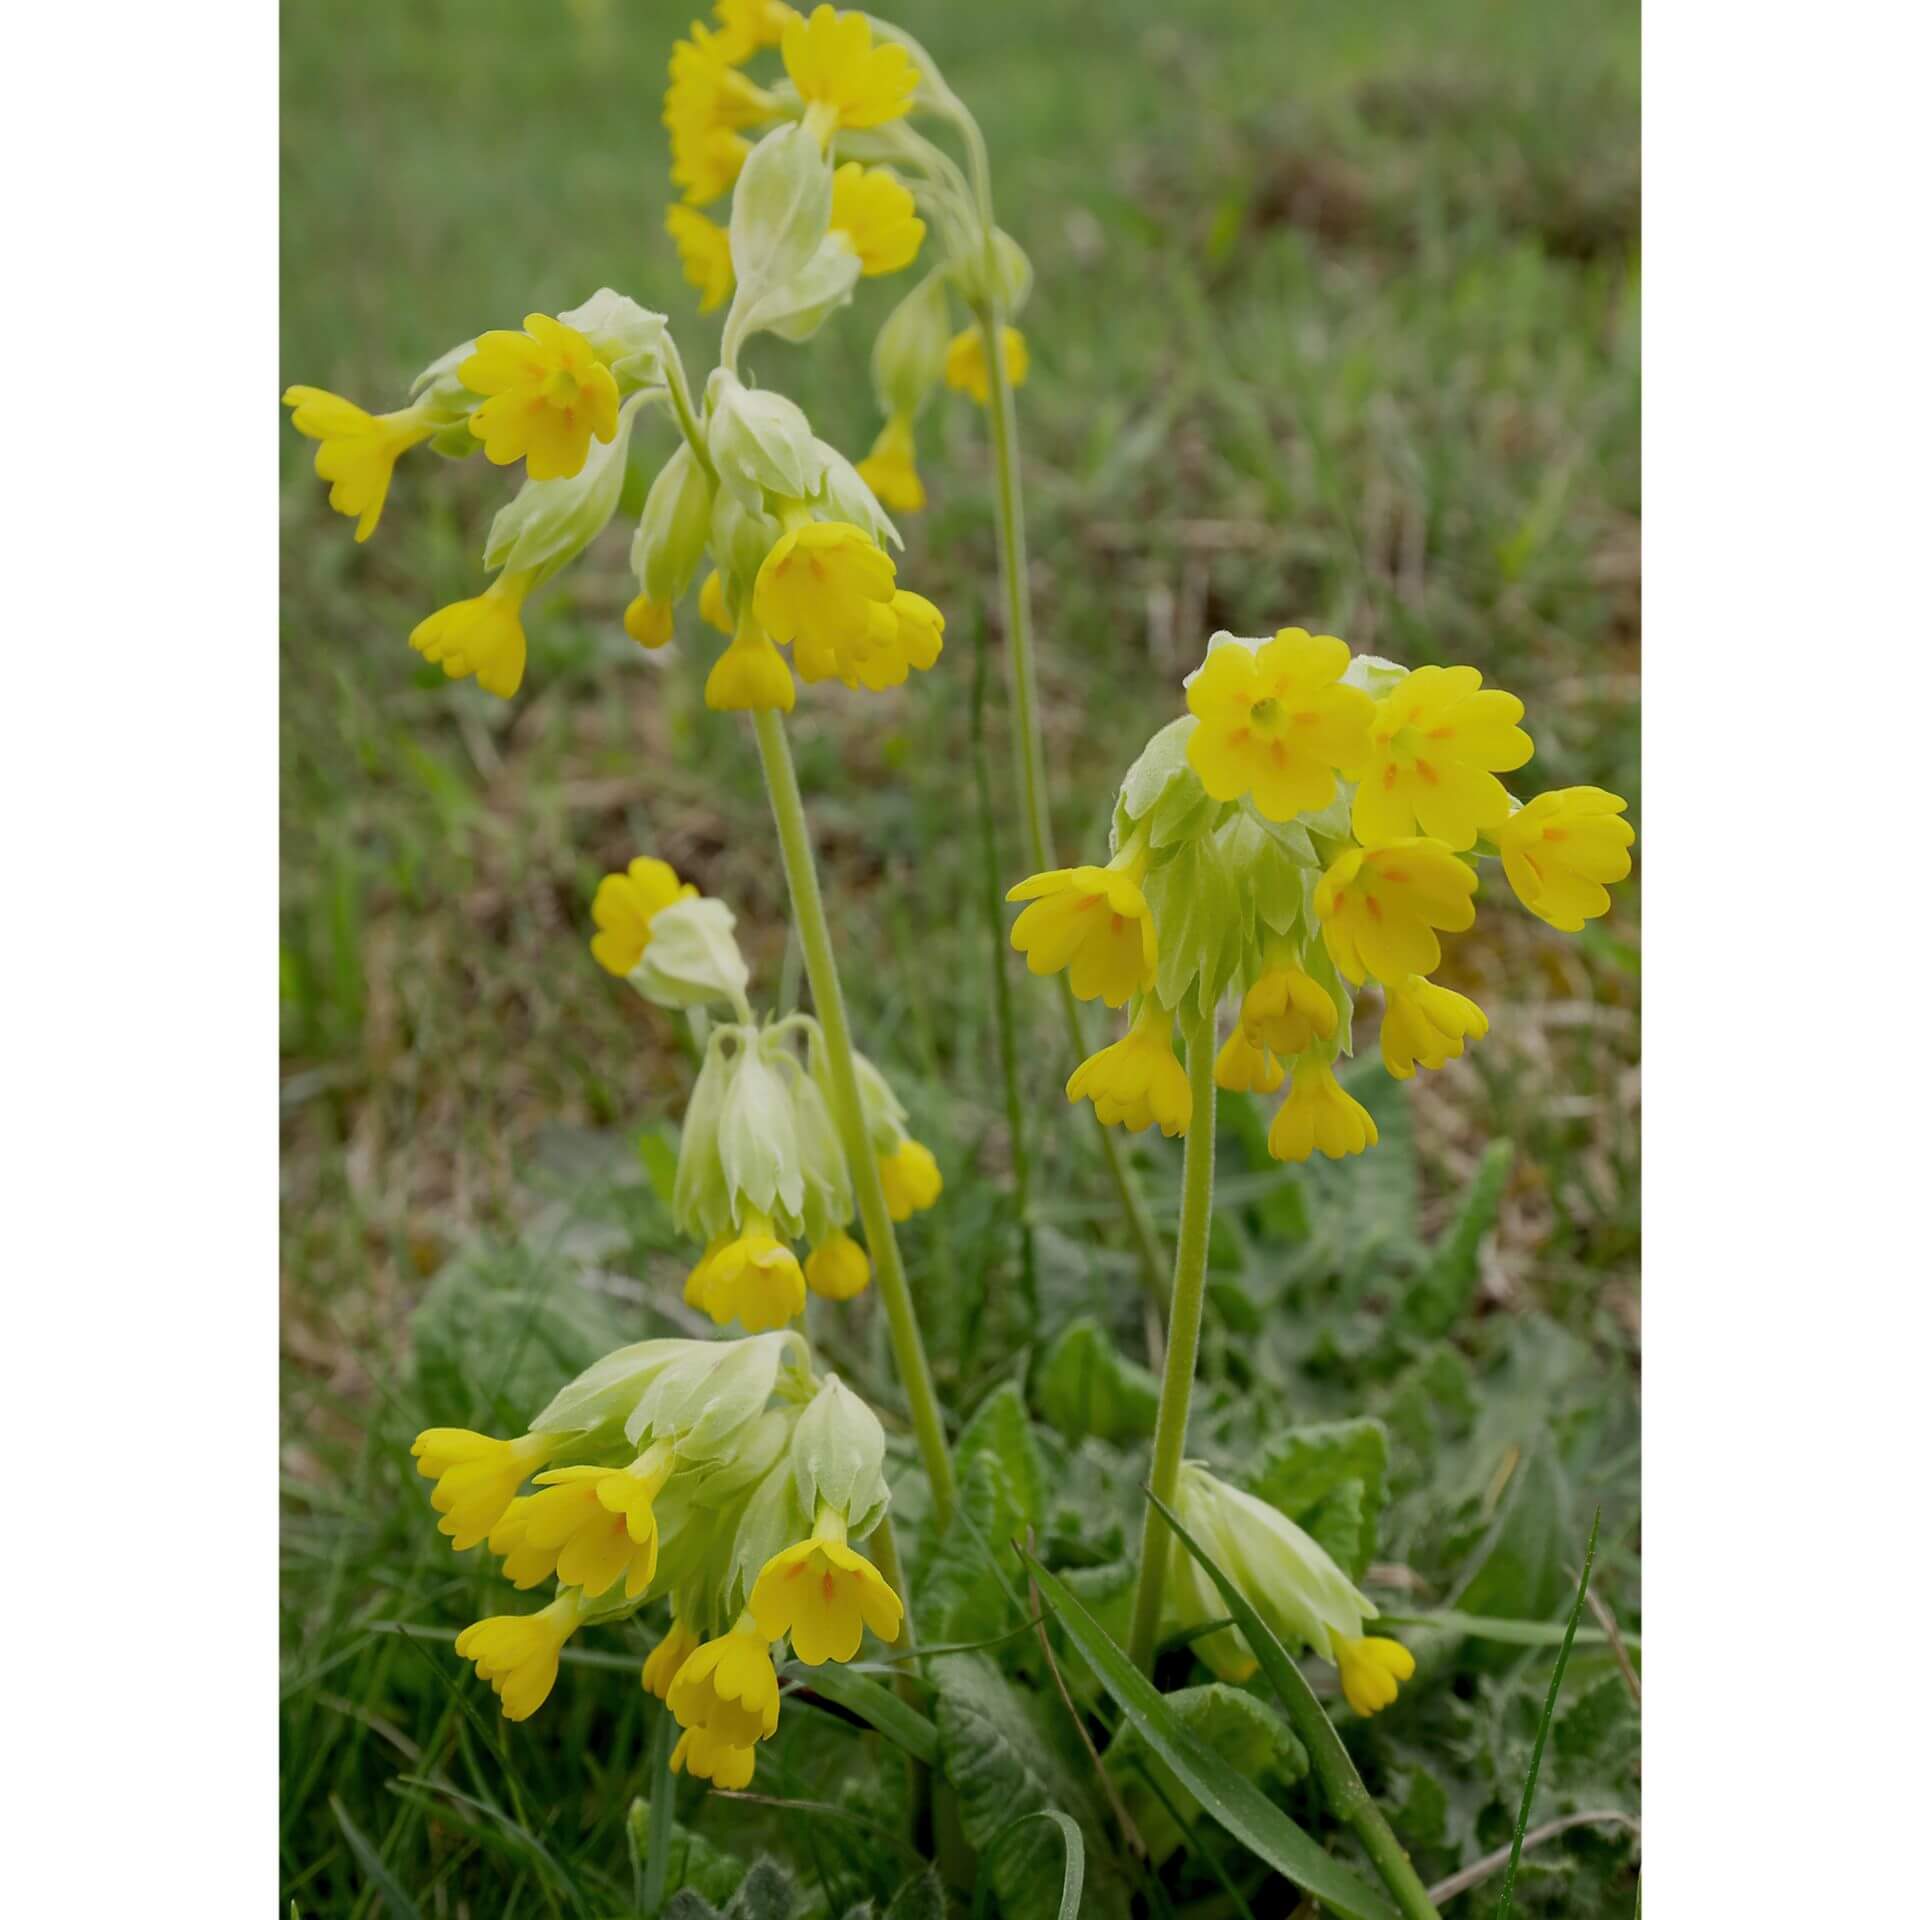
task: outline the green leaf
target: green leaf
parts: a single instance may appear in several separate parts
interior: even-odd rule
[[[1340,1863],[1252,1785],[1189,1732],[1147,1680],[1057,1577],[1030,1559],[1034,1575],[1062,1627],[1095,1670],[1121,1710],[1206,1812],[1264,1861],[1346,1920],[1395,1920],[1391,1908],[1349,1868]]]
[[[997,1452],[978,1447],[962,1475],[953,1515],[930,1551],[913,1596],[917,1632],[927,1644],[988,1641],[1012,1629],[1021,1610],[1012,1596],[1010,1540],[1025,1529],[1018,1524],[1016,1502],[1007,1471]]]
[[[1013,1382],[1006,1382],[989,1394],[976,1409],[954,1448],[955,1475],[963,1479],[973,1459],[981,1452],[992,1452],[1003,1470],[1014,1521],[1019,1527],[1044,1525],[1047,1502],[1047,1471],[1019,1389]]]
[[[930,1868],[896,1891],[886,1910],[885,1920],[945,1920],[947,1905],[941,1882],[935,1870]]]
[[[422,1920],[418,1907],[396,1882],[379,1852],[352,1821],[338,1794],[329,1796],[329,1804],[353,1855],[370,1882],[383,1898],[395,1920]]]
[[[850,1711],[917,1760],[932,1765],[938,1753],[939,1737],[933,1722],[905,1702],[887,1686],[867,1676],[835,1666],[813,1668],[791,1662],[783,1672],[798,1676],[803,1685]]]
[[[791,1884],[785,1872],[769,1859],[763,1858],[753,1864],[725,1908],[726,1920],[787,1920],[793,1909],[794,1897]]]
[[[726,1902],[739,1887],[746,1874],[746,1863],[675,1821],[670,1832],[666,1854],[666,1879],[701,1902],[698,1911],[712,1912],[705,1902]],[[636,1796],[628,1811],[629,1844],[638,1860],[644,1863],[650,1858],[651,1810],[647,1798]],[[669,1901],[666,1913],[673,1916],[676,1907]]]
[[[936,1718],[941,1738],[941,1768],[954,1788],[963,1834],[978,1851],[993,1849],[990,1877],[1006,1920],[1053,1920],[1056,1913],[1050,1857],[1056,1850],[1051,1837],[1029,1825],[1010,1831],[1025,1816],[1053,1807],[1096,1834],[1102,1832],[1086,1774],[1084,1751],[1072,1752],[1054,1731],[1043,1699],[1010,1683],[988,1657],[969,1654],[939,1661]],[[1124,1913],[1127,1903],[1126,1888],[1110,1851],[1103,1843],[1090,1864],[1099,1915]]]
[[[1560,1464],[1544,1434],[1528,1448],[1508,1482],[1489,1533],[1463,1586],[1449,1599],[1452,1611],[1535,1623],[1554,1612],[1561,1589],[1562,1567],[1569,1557],[1566,1486]]]
[[[1156,1377],[1118,1351],[1106,1329],[1090,1316],[1073,1321],[1057,1338],[1040,1364],[1035,1381],[1035,1400],[1043,1417],[1059,1432],[1076,1439],[1091,1435],[1114,1443],[1151,1433],[1157,1415],[1159,1392]]]
[[[1018,1818],[1000,1831],[986,1850],[981,1881],[976,1884],[973,1910],[974,1920],[985,1920],[989,1912],[990,1869],[1003,1843],[1035,1821],[1050,1821],[1059,1831],[1064,1851],[1061,1893],[1056,1920],[1077,1920],[1086,1876],[1086,1853],[1084,1836],[1077,1822],[1056,1809],[1044,1808]]]
[[[1511,1141],[1497,1140],[1487,1146],[1459,1208],[1434,1253],[1401,1300],[1396,1318],[1407,1330],[1433,1339],[1446,1335],[1472,1303],[1478,1280],[1478,1250],[1495,1218],[1512,1169],[1514,1153]]]
[[[1386,1430],[1377,1420],[1363,1418],[1291,1428],[1269,1442],[1250,1481],[1250,1490],[1295,1520],[1320,1542],[1351,1578],[1359,1579],[1374,1557],[1388,1455]]]

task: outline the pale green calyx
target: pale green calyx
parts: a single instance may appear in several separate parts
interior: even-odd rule
[[[713,486],[690,446],[683,442],[660,470],[649,489],[630,550],[631,569],[647,597],[660,605],[670,605],[687,593],[707,546],[712,524]]]
[[[1403,665],[1379,656],[1354,654],[1341,678],[1342,684],[1354,686],[1376,699],[1383,698],[1400,681],[1406,678],[1409,670]]]
[[[877,1524],[888,1506],[889,1494],[884,1472],[885,1447],[883,1430],[870,1408],[835,1376],[830,1376],[801,1416],[794,1432],[791,1450],[799,1503],[811,1520],[822,1507],[843,1516],[849,1537],[857,1540]]]
[[[748,388],[733,374],[721,367],[712,374],[707,390],[709,452],[723,485],[750,509],[761,511],[766,494],[803,499],[820,483],[823,464],[804,412],[791,401],[769,390]]]
[[[444,433],[451,428],[464,429],[465,418],[479,402],[479,397],[463,386],[457,371],[475,349],[477,341],[467,340],[444,353],[422,370],[411,383],[410,396],[414,404],[426,404],[430,416]]]
[[[806,1183],[798,1120],[792,1088],[802,1073],[793,1055],[753,1030],[737,1029],[740,1051],[719,1117],[716,1141],[735,1221],[750,1207],[772,1217],[787,1234],[799,1231],[804,1221]]]
[[[877,1153],[883,1158],[897,1151],[909,1134],[907,1112],[879,1068],[857,1049],[853,1054],[854,1076],[864,1122]],[[815,1047],[811,1053],[810,1063],[816,1083],[825,1089],[827,1068],[823,1047]]]
[[[829,230],[832,195],[831,169],[815,136],[795,123],[776,127],[753,147],[734,186],[728,236],[737,289],[736,309],[748,309],[765,291],[797,276],[818,251]]]
[[[665,377],[665,359],[668,343],[668,321],[666,315],[646,309],[628,297],[603,286],[583,304],[555,317],[586,337],[600,359],[606,362],[623,389],[661,384]]]
[[[728,1451],[733,1438],[765,1409],[783,1370],[811,1372],[805,1339],[793,1331],[758,1334],[737,1341],[675,1343],[698,1350],[681,1355],[654,1376],[628,1416],[625,1435],[637,1447],[659,1440],[671,1444],[677,1456],[697,1465]]]
[[[1110,846],[1114,852],[1144,826],[1149,847],[1157,851],[1215,827],[1226,811],[1223,805],[1211,800],[1187,760],[1187,743],[1199,720],[1189,714],[1167,725],[1154,735],[1123,779],[1114,811]]]
[[[827,443],[816,439],[814,445],[822,466],[820,482],[807,499],[807,504],[818,510],[823,518],[855,524],[877,544],[889,543],[897,549],[904,545],[899,529],[885,511],[874,492],[852,463]]]
[[[724,901],[708,896],[697,896],[671,903],[653,916],[650,937],[641,959],[627,977],[636,990],[653,1003],[676,1011],[719,1002],[730,1004],[744,1019],[750,1017],[745,999],[749,973],[734,936],[735,917]]]
[[[777,521],[755,507],[744,504],[730,489],[723,488],[714,499],[711,532],[715,563],[721,575],[730,607],[749,606],[759,570],[782,531]]]
[[[1025,305],[1033,284],[1033,268],[1025,251],[1005,230],[996,227],[983,245],[971,249],[956,258],[951,269],[956,288],[971,306],[984,306],[998,299],[1004,319],[1012,319]]]
[[[877,333],[871,355],[871,369],[876,398],[884,414],[912,418],[943,377],[945,356],[951,332],[944,268],[924,279],[893,308]]]
[[[641,407],[662,391],[653,388],[632,397],[622,406],[611,442],[590,441],[580,472],[567,478],[525,481],[517,495],[494,516],[482,562],[490,570],[501,568],[550,574],[577,556],[607,526],[619,503],[633,423]]]
[[[809,260],[799,270],[782,280],[770,282],[749,301],[739,301],[728,325],[736,347],[755,332],[767,331],[794,343],[809,338],[835,310],[851,301],[862,272],[862,262],[841,233],[829,231]]]
[[[807,1238],[817,1246],[836,1228],[844,1228],[852,1218],[853,1204],[849,1172],[838,1129],[833,1123],[828,1102],[819,1083],[808,1073],[796,1071],[789,1078],[805,1184],[804,1225]]]
[[[705,1244],[732,1230],[735,1224],[730,1190],[719,1149],[719,1127],[743,1053],[740,1027],[726,1026],[713,1029],[682,1123],[673,1202],[675,1228]]]
[[[636,1343],[607,1354],[562,1388],[531,1423],[530,1431],[544,1433],[581,1432],[616,1423],[624,1423],[654,1381],[669,1367],[711,1348],[712,1343],[698,1340],[660,1339]]]

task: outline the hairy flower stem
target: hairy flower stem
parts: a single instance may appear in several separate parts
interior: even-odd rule
[[[855,1079],[849,1023],[789,742],[780,713],[755,710],[752,721],[775,822],[815,1011],[825,1042],[831,1098],[850,1168],[875,1278],[886,1313],[896,1366],[905,1392],[938,1523],[945,1526],[955,1505],[956,1479],[925,1351],[884,1194],[877,1157],[863,1115]]]
[[[1216,1098],[1214,1078],[1215,1010],[1209,1006],[1186,1022],[1186,1069],[1193,1093],[1193,1111],[1184,1149],[1181,1210],[1162,1385],[1155,1430],[1149,1488],[1159,1500],[1171,1506],[1185,1450],[1204,1301],[1214,1179]],[[1129,1654],[1141,1671],[1151,1674],[1172,1536],[1161,1511],[1149,1500],[1146,1504],[1139,1578],[1129,1636]]]
[[[1051,870],[1057,863],[1037,718],[1037,690],[1025,524],[1019,464],[1017,417],[1004,359],[1001,304],[995,300],[971,308],[982,335],[989,378],[988,417],[995,458],[996,530],[1005,605],[1008,670],[1027,857],[1031,871]],[[1169,1302],[1162,1249],[1132,1174],[1110,1129],[1096,1124],[1096,1132],[1130,1234],[1137,1248],[1144,1280],[1164,1309]],[[1059,983],[1074,1058],[1084,1058],[1087,1048],[1079,1006],[1063,973]]]

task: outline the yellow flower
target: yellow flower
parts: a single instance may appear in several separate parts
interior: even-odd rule
[[[651,937],[653,916],[676,902],[698,897],[697,887],[680,879],[668,862],[648,855],[633,860],[624,873],[604,875],[597,888],[590,912],[597,931],[589,947],[593,957],[607,972],[624,979],[638,966]]]
[[[943,1191],[943,1179],[935,1156],[924,1144],[907,1137],[892,1154],[880,1156],[878,1163],[884,1196],[890,1217],[896,1222],[903,1222],[917,1212],[931,1209]]]
[[[900,1631],[904,1611],[898,1596],[869,1560],[846,1544],[844,1523],[830,1513],[821,1513],[813,1536],[780,1552],[763,1565],[748,1603],[757,1625],[771,1636],[790,1634],[795,1655],[807,1665],[850,1661],[858,1655],[864,1626],[890,1644]]]
[[[755,1766],[755,1752],[753,1746],[733,1747],[720,1740],[703,1728],[695,1727],[683,1731],[670,1756],[670,1771],[677,1774],[685,1770],[708,1780],[718,1789],[739,1792],[751,1783]]]
[[[1276,1054],[1291,1056],[1306,1052],[1318,1040],[1332,1040],[1338,1025],[1338,1013],[1331,995],[1299,966],[1285,963],[1268,967],[1248,991],[1241,1006],[1240,1023],[1250,1040]]]
[[[708,1243],[683,1283],[683,1297],[686,1304],[701,1311],[707,1311],[706,1288],[716,1256],[731,1242],[731,1235],[721,1235]]]
[[[796,701],[792,674],[785,660],[757,627],[745,626],[735,630],[733,638],[712,665],[705,683],[705,700],[710,709],[724,711],[791,711]]]
[[[833,1232],[811,1251],[804,1267],[805,1279],[811,1290],[825,1299],[842,1302],[854,1298],[868,1287],[872,1275],[866,1251],[844,1231]]]
[[[773,546],[756,574],[753,603],[754,616],[771,641],[796,644],[796,665],[804,648],[810,656],[802,676],[813,680],[838,673],[837,652],[848,634],[866,635],[872,606],[885,607],[895,595],[895,564],[862,529],[841,521],[807,521],[791,527]]]
[[[502,1517],[524,1480],[556,1452],[560,1441],[550,1435],[528,1434],[509,1442],[465,1429],[431,1428],[420,1433],[411,1448],[421,1474],[436,1483],[430,1504],[442,1516],[437,1530],[451,1537],[456,1551],[464,1551],[480,1543]]]
[[[677,1617],[665,1635],[645,1658],[642,1671],[642,1684],[645,1691],[665,1702],[673,1680],[697,1645],[697,1636]]]
[[[502,573],[481,596],[458,601],[436,611],[413,628],[408,644],[453,679],[474,676],[482,689],[501,698],[512,698],[523,682],[526,660],[526,639],[520,611],[534,579],[532,571],[510,571]]]
[[[734,623],[727,601],[725,584],[719,571],[709,571],[702,584],[698,595],[697,610],[702,620],[715,630],[724,635],[732,635]]]
[[[696,1647],[678,1668],[666,1695],[667,1706],[684,1729],[702,1728],[719,1741],[731,1747],[747,1748],[776,1731],[779,1717],[779,1685],[770,1655],[770,1641],[778,1636],[755,1617],[753,1624],[737,1624],[730,1632]]]
[[[903,269],[914,261],[926,233],[925,222],[916,216],[912,193],[891,172],[850,161],[837,166],[833,176],[830,228],[841,233],[862,262],[863,275],[874,278]]]
[[[1187,689],[1187,703],[1200,722],[1188,738],[1187,758],[1211,799],[1229,802],[1248,795],[1261,814],[1278,823],[1330,805],[1337,795],[1336,770],[1363,758],[1374,704],[1359,689],[1339,684],[1351,657],[1344,641],[1288,627],[1254,649],[1227,643],[1213,649]]]
[[[524,1591],[557,1574],[562,1584],[597,1598],[624,1577],[626,1598],[639,1599],[653,1580],[660,1542],[652,1503],[673,1472],[672,1450],[656,1444],[624,1467],[573,1466],[549,1470],[534,1479],[541,1492],[515,1499],[488,1536],[488,1549],[503,1558],[506,1577]]]
[[[1193,1100],[1188,1077],[1172,1048],[1173,1016],[1151,1000],[1144,1003],[1122,1040],[1092,1054],[1075,1069],[1065,1088],[1070,1102],[1092,1098],[1097,1119],[1104,1125],[1120,1125],[1136,1133],[1155,1123],[1168,1138],[1184,1135],[1191,1121]]]
[[[1341,972],[1357,986],[1370,976],[1389,986],[1434,971],[1441,953],[1434,929],[1459,932],[1474,924],[1472,897],[1478,882],[1474,870],[1435,839],[1397,840],[1377,849],[1351,849],[1333,862],[1316,885],[1314,903],[1328,948]]]
[[[504,1717],[515,1722],[527,1719],[547,1699],[556,1678],[560,1650],[580,1623],[581,1595],[567,1588],[547,1607],[533,1615],[496,1615],[467,1626],[455,1641],[455,1654],[473,1661],[479,1678],[489,1683],[501,1699]]]
[[[983,334],[977,324],[953,336],[946,347],[945,376],[947,387],[966,393],[983,408],[990,403],[991,381]],[[1024,384],[1029,371],[1029,352],[1023,333],[1015,327],[1002,326],[1001,343],[1008,385],[1016,388]]]
[[[1470,667],[1421,666],[1400,681],[1374,709],[1367,760],[1357,771],[1352,813],[1355,838],[1368,845],[1425,834],[1461,852],[1471,848],[1481,832],[1496,829],[1508,816],[1510,800],[1496,774],[1523,766],[1533,755],[1532,741],[1518,725],[1525,709],[1514,695],[1482,687],[1480,672]]]
[[[506,466],[525,455],[528,478],[538,480],[572,477],[582,469],[591,440],[611,443],[616,431],[619,396],[614,376],[582,333],[544,314],[526,315],[523,332],[500,330],[483,333],[457,371],[462,385],[488,398],[469,416],[469,428],[492,463]]]
[[[796,17],[794,9],[782,0],[716,0],[715,13],[721,29],[714,37],[716,47],[725,47],[733,58],[746,59],[761,48],[779,45],[787,22]]]
[[[666,645],[673,638],[673,612],[670,604],[654,601],[642,592],[631,601],[625,611],[623,623],[628,636],[643,648],[654,650]]]
[[[696,21],[689,29],[690,39],[675,42],[669,61],[669,80],[662,120],[669,133],[672,153],[671,177],[691,206],[703,206],[727,192],[737,178],[750,148],[738,130],[768,120],[776,106],[769,94],[735,69],[735,44]]]
[[[1343,1693],[1356,1713],[1368,1718],[1396,1700],[1400,1685],[1409,1679],[1416,1668],[1412,1653],[1397,1641],[1380,1635],[1349,1639],[1331,1632]]]
[[[934,604],[917,593],[901,589],[896,594],[889,607],[898,622],[899,643],[911,668],[924,671],[936,664],[943,651],[944,616]]]
[[[1157,968],[1157,941],[1151,913],[1138,882],[1145,865],[1144,858],[1117,860],[1105,867],[1084,866],[1035,874],[1012,888],[1008,900],[1033,902],[1015,920],[1010,937],[1014,950],[1026,954],[1031,972],[1045,976],[1069,968],[1070,988],[1078,998],[1117,1007],[1152,987]]]
[[[289,386],[282,402],[294,408],[290,422],[297,431],[320,442],[314,462],[317,476],[332,483],[328,502],[335,511],[358,519],[355,541],[366,541],[378,525],[398,457],[435,431],[424,404],[377,416],[334,394],[308,386]]]
[[[677,203],[668,209],[665,225],[679,252],[684,278],[702,295],[700,311],[704,313],[718,308],[732,293],[734,278],[728,231],[690,205]]]
[[[1403,983],[1389,986],[1380,1039],[1382,1055],[1389,1072],[1399,1079],[1412,1078],[1416,1064],[1432,1070],[1463,1054],[1467,1039],[1483,1039],[1488,1031],[1487,1016],[1468,996],[1435,985],[1421,976],[1411,976]]]
[[[1283,1082],[1286,1069],[1272,1051],[1250,1040],[1245,1029],[1243,1016],[1216,1057],[1214,1076],[1216,1084],[1224,1090],[1265,1094],[1277,1091]]]
[[[1605,915],[1612,905],[1606,887],[1624,880],[1632,869],[1628,850],[1636,835],[1624,819],[1625,799],[1596,787],[1576,787],[1540,795],[1512,814],[1496,832],[1503,868],[1516,895],[1531,912],[1562,932],[1577,933],[1589,919]]]
[[[920,511],[926,506],[926,494],[915,463],[915,448],[910,418],[896,413],[883,425],[868,456],[858,463],[857,471],[885,507],[907,514]]]
[[[1361,1152],[1379,1141],[1377,1125],[1362,1105],[1339,1086],[1329,1062],[1309,1059],[1296,1065],[1290,1091],[1270,1126],[1267,1149],[1276,1160],[1304,1163],[1316,1149],[1333,1160]]]
[[[721,1326],[738,1319],[745,1332],[757,1333],[783,1326],[805,1311],[806,1288],[801,1265],[789,1248],[775,1235],[767,1218],[749,1207],[739,1233],[703,1258],[687,1281],[687,1298]]]
[[[832,5],[820,5],[803,19],[797,15],[785,25],[780,47],[786,71],[808,109],[807,120],[825,144],[836,126],[851,129],[871,129],[908,112],[919,76],[902,47],[888,42],[875,46],[868,17],[858,12],[839,13]]]

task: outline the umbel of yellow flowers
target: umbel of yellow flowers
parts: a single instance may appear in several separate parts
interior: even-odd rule
[[[1128,773],[1115,806],[1109,863],[1037,874],[1015,885],[1012,942],[1036,974],[1065,973],[1076,996],[1132,1009],[1125,1037],[1084,1060],[1067,1083],[1069,1100],[1091,1099],[1102,1123],[1183,1134],[1193,1095],[1175,1040],[1181,1020],[1212,1020],[1221,1001],[1238,998],[1238,1016],[1213,1065],[1217,1085],[1258,1095],[1285,1092],[1268,1131],[1269,1151],[1284,1162],[1359,1153],[1379,1141],[1375,1120],[1339,1083],[1334,1063],[1351,1050],[1355,993],[1372,987],[1382,995],[1381,1057],[1396,1078],[1442,1067],[1489,1031],[1482,1009],[1432,978],[1442,959],[1441,937],[1471,928],[1483,866],[1497,859],[1520,903],[1558,930],[1574,933],[1610,908],[1609,888],[1628,877],[1633,834],[1619,796],[1583,786],[1516,800],[1501,779],[1532,759],[1521,703],[1466,666],[1405,668],[1375,657],[1354,658],[1342,640],[1292,627],[1262,640],[1217,633],[1187,685],[1188,714],[1156,735]]]
[[[555,1597],[536,1611],[483,1618],[459,1634],[455,1649],[495,1691],[509,1720],[527,1719],[551,1693],[563,1648],[581,1626],[627,1618],[656,1590],[670,1593],[673,1625],[643,1666],[642,1685],[666,1701],[684,1731],[671,1763],[730,1787],[750,1781],[755,1746],[779,1725],[777,1656],[784,1641],[806,1665],[855,1659],[867,1631],[892,1642],[904,1621],[900,1597],[856,1545],[888,1510],[883,1434],[873,1413],[835,1377],[816,1381],[805,1341],[793,1333],[771,1333],[734,1342],[653,1340],[616,1350],[565,1386],[523,1435],[508,1440],[459,1429],[427,1429],[412,1447],[420,1472],[433,1483],[432,1503],[457,1552],[483,1544],[522,1591],[557,1581]]]
[[[857,1297],[871,1282],[868,1255],[850,1233],[854,1204],[841,1136],[832,1119],[822,1036],[811,1016],[796,1014],[762,1025],[750,1005],[748,970],[734,937],[734,917],[724,902],[703,896],[658,857],[644,856],[601,880],[592,904],[592,957],[656,1005],[674,1010],[729,1007],[735,1018],[707,1026],[702,1064],[686,1112],[676,1170],[674,1222],[701,1249],[683,1284],[685,1301],[717,1323],[755,1334],[786,1326],[804,1311],[809,1293],[839,1303]],[[911,1136],[902,1104],[876,1064],[856,1053],[855,1081],[891,1215],[898,1221],[934,1204],[943,1188],[933,1152]],[[803,1262],[790,1243],[803,1239],[811,1246]]]

